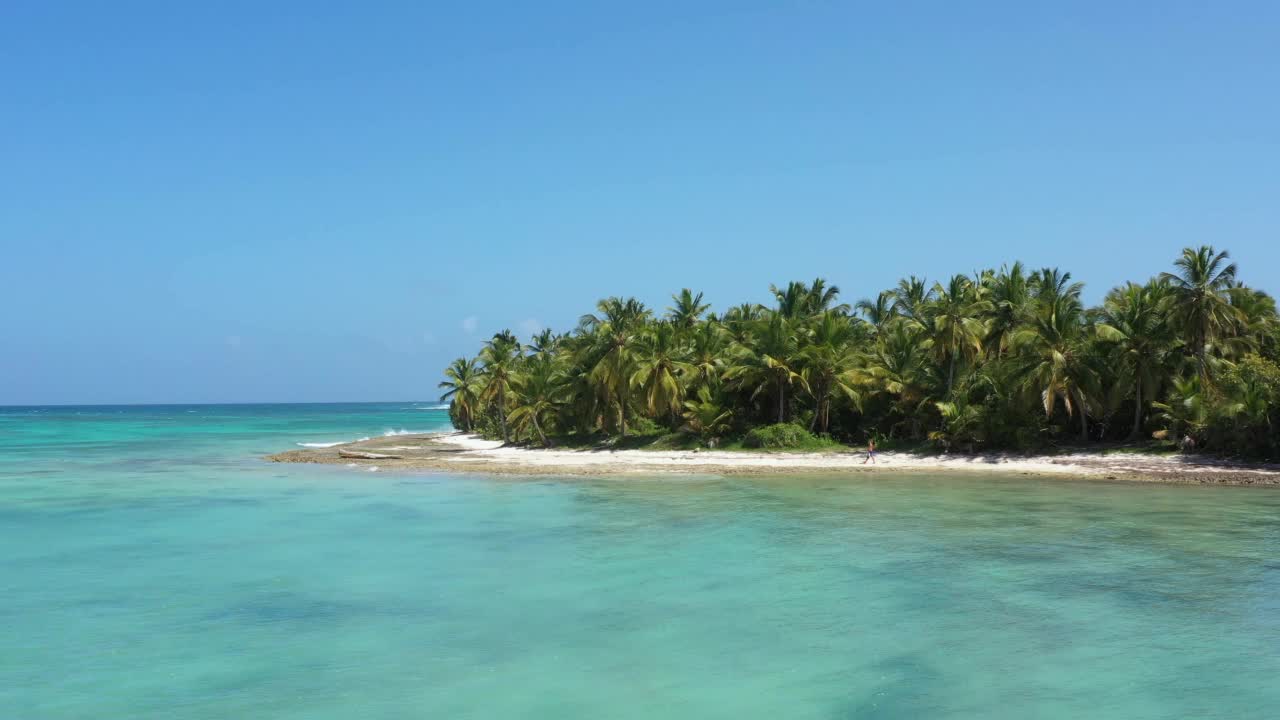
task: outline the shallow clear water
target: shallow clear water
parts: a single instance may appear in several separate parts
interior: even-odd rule
[[[1280,710],[1280,494],[1266,489],[1146,486],[1000,478],[873,475],[779,479],[519,480],[263,463],[258,456],[303,442],[326,442],[396,431],[446,428],[445,414],[407,404],[365,405],[0,409],[0,717],[24,718],[854,718],[1270,718]]]

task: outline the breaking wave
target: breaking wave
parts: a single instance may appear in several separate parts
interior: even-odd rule
[[[332,442],[300,442],[296,443],[299,447],[310,448],[327,448],[354,442],[366,441],[370,439],[369,437],[365,437],[355,440],[348,440]]]

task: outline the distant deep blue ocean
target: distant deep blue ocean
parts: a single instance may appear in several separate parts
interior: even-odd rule
[[[861,718],[1260,718],[1280,717],[1280,491],[1257,488],[1154,486],[980,476],[869,475],[787,478],[517,479],[267,463],[261,456],[307,443],[329,443],[386,433],[448,430],[447,415],[430,403],[379,404],[0,408],[0,718],[364,719],[439,718],[766,718],[770,720]]]

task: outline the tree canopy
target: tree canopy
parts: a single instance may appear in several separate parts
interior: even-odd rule
[[[712,446],[748,437],[753,431],[773,424],[795,425],[803,435],[833,443],[862,444],[869,438],[935,444],[948,450],[1029,449],[1068,443],[1143,440],[1260,457],[1280,457],[1280,323],[1273,298],[1240,282],[1227,252],[1209,246],[1185,249],[1164,274],[1112,289],[1098,308],[1084,305],[1082,284],[1057,267],[1029,271],[1019,263],[935,282],[914,276],[851,304],[841,302],[841,289],[823,279],[770,286],[772,305],[738,304],[717,314],[700,292],[682,288],[660,316],[635,298],[606,298],[566,335],[543,331],[523,345],[508,330],[495,335],[474,358],[458,358],[445,371],[445,393],[456,426],[508,441],[541,444],[620,441],[630,435]],[[769,437],[797,437],[791,429]]]

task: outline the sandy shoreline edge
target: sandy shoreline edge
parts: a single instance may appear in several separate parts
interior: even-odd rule
[[[1242,464],[1207,458],[1183,456],[1153,456],[1134,453],[1082,453],[1030,456],[1004,454],[964,455],[930,455],[896,452],[880,453],[876,465],[863,464],[865,455],[856,451],[825,453],[763,453],[711,451],[612,450],[602,449],[574,450],[510,447],[461,432],[381,437],[322,448],[302,448],[267,456],[272,462],[337,464],[387,469],[432,470],[523,475],[585,475],[598,476],[667,474],[768,475],[835,473],[952,472],[976,472],[1069,477],[1087,479],[1193,484],[1253,485],[1280,486],[1280,465]],[[340,456],[343,451],[397,456],[368,459]]]

